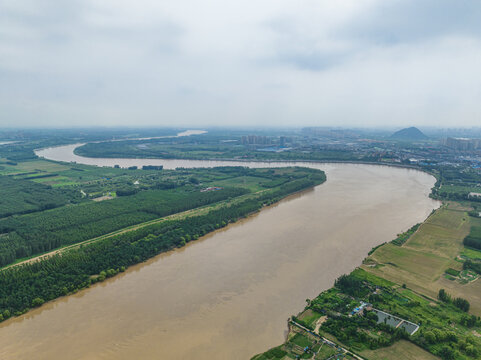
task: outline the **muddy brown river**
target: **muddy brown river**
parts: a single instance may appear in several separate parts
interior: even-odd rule
[[[124,273],[80,293],[51,302],[18,318],[8,320],[0,325],[0,359],[246,359],[282,342],[287,328],[287,318],[303,309],[305,300],[332,286],[335,278],[354,269],[374,246],[394,238],[396,234],[425,219],[440,204],[427,198],[435,178],[419,171],[371,165],[295,163],[326,170],[328,180],[324,184],[288,198],[246,219],[215,232],[181,249],[157,256],[149,261],[130,268]],[[72,155],[73,145],[38,151],[39,155],[57,160],[74,161],[96,165],[130,165],[163,164],[165,168],[224,165],[233,164],[228,162],[122,159],[87,159]],[[289,166],[293,163],[242,163],[246,166]]]

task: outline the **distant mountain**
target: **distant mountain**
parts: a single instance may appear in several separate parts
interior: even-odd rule
[[[396,140],[414,141],[419,140],[424,140],[429,138],[417,128],[415,127],[408,127],[410,128],[405,128],[398,131],[391,135],[390,138]]]

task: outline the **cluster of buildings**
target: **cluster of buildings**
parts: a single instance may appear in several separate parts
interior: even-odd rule
[[[412,335],[417,332],[420,326],[419,325],[404,319],[395,316],[389,313],[373,308],[371,303],[361,302],[360,306],[355,308],[350,312],[349,316],[359,315],[362,316],[364,311],[374,311],[378,317],[377,323],[383,323],[395,328],[403,328],[408,334]]]
[[[246,136],[242,136],[241,139],[241,144],[246,145],[277,145],[281,147],[284,147],[288,145],[286,144],[292,143],[293,139],[292,137],[282,136],[278,138],[274,138],[266,136],[252,135],[248,135]]]
[[[286,136],[279,136],[278,138],[274,137],[258,135],[245,135],[241,137],[241,145],[274,145],[282,147],[285,147],[293,141],[292,137]]]
[[[359,136],[351,131],[343,130],[332,130],[312,127],[303,129],[300,133],[287,136],[274,136],[250,135],[242,136],[240,143],[258,151],[264,151],[277,152],[294,150],[306,154],[320,152],[327,152],[340,159],[349,158],[349,154],[367,161],[375,161],[404,164],[417,164],[421,165],[438,164],[452,166],[462,163],[473,168],[481,169],[481,139],[476,139],[464,137],[449,137],[435,141],[398,143],[382,137],[372,138]]]
[[[215,191],[221,190],[224,188],[222,187],[206,187],[208,188],[201,189],[200,192],[204,192]]]
[[[457,150],[465,151],[472,150],[476,150],[481,149],[481,139],[459,138],[448,137],[442,141],[442,144],[452,149]]]
[[[280,136],[279,141],[279,145],[280,147],[284,147],[287,146],[288,143],[292,143],[293,141],[294,140],[290,137],[282,136]]]
[[[271,138],[266,136],[250,135],[246,136],[242,136],[241,141],[242,145],[270,145],[272,142]]]

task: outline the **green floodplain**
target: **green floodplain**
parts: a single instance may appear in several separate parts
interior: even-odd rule
[[[477,359],[481,357],[481,280],[481,198],[469,194],[479,192],[481,177],[480,171],[463,162],[453,164],[433,163],[416,164],[417,169],[432,174],[437,180],[430,195],[444,204],[422,223],[414,226],[391,241],[373,248],[363,262],[355,271],[338,279],[332,288],[307,301],[305,309],[288,321],[289,330],[285,343],[253,358],[257,360],[278,359],[329,359],[333,358],[360,359],[389,359],[393,358],[414,359]],[[407,323],[418,327],[415,332],[410,332]]]
[[[0,162],[0,185],[3,189],[0,204],[0,269],[0,321],[21,314],[52,299],[75,292],[124,270],[129,266],[143,261],[162,252],[180,247],[208,233],[246,216],[291,194],[322,183],[326,178],[322,171],[304,168],[250,169],[243,167],[222,167],[206,169],[151,170],[109,168],[59,163],[40,159],[16,162],[3,158]]]
[[[434,212],[424,223],[415,226],[391,241],[373,249],[358,268],[350,274],[341,276],[335,283],[334,287],[307,301],[306,308],[289,321],[289,332],[285,343],[253,358],[257,360],[278,359],[318,359],[341,358],[388,359],[392,358],[415,359],[478,359],[481,355],[481,283],[479,279],[481,272],[481,219],[468,215],[473,210],[469,203],[445,202],[443,206]]]
[[[88,143],[76,149],[75,153],[82,156],[91,157],[124,158],[151,158],[174,159],[187,159],[206,160],[210,159],[259,160],[310,160],[321,161],[325,160],[350,161],[359,161],[372,162],[378,160],[375,156],[355,154],[351,151],[347,151],[331,149],[319,150],[307,153],[299,150],[279,151],[271,144],[258,145],[256,147],[241,145],[236,141],[231,141],[240,137],[224,134],[207,134],[180,138],[167,138],[144,140],[131,140],[110,142]],[[258,147],[266,149],[258,152]]]
[[[0,321],[18,315],[57,297],[70,294],[122,271],[161,252],[181,246],[295,192],[325,182],[324,172],[304,168],[250,169],[239,167],[170,170],[105,168],[37,159],[33,153],[34,148],[74,142],[69,134],[54,139],[43,137],[0,149],[0,184],[3,190],[0,208]],[[356,270],[339,278],[332,288],[307,301],[305,309],[290,319],[285,343],[257,356],[253,359],[327,359],[334,358],[377,359],[403,358],[408,359],[475,359],[481,357],[481,236],[481,199],[471,197],[469,193],[479,191],[480,172],[464,163],[453,164],[432,162],[409,165],[436,176],[437,181],[430,196],[443,202],[442,206],[426,219],[391,241],[372,249]],[[204,159],[297,160],[365,161],[390,164],[389,158],[376,156],[360,156],[348,151],[326,150],[315,151],[261,152],[224,141],[230,137],[201,137],[90,143],[77,149],[78,155],[114,157],[146,157]],[[107,134],[99,133],[80,139],[84,141],[108,140]]]

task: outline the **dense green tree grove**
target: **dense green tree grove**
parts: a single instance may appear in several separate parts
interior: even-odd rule
[[[368,290],[361,280],[351,275],[341,275],[335,282],[335,286],[345,293],[357,297],[361,297],[367,294]]]
[[[366,312],[365,316],[360,316],[350,317],[346,316],[330,317],[327,321],[323,323],[321,329],[333,335],[345,344],[350,345],[356,343],[361,343],[365,344],[371,349],[375,349],[391,345],[396,341],[400,339],[406,339],[410,337],[403,328],[395,328],[382,323],[377,324],[377,315],[372,312]],[[369,335],[376,332],[376,336]]]
[[[463,244],[470,247],[481,250],[481,227],[473,226],[472,225],[470,233],[464,238]]]
[[[465,312],[468,312],[470,308],[470,304],[466,299],[460,298],[455,298],[453,299],[444,289],[440,289],[438,293],[438,299],[445,303],[451,303],[456,307],[461,310]]]
[[[6,265],[20,258],[48,251],[64,245],[72,244],[95,237],[132,225],[223,200],[245,194],[247,190],[239,188],[226,188],[220,191],[210,192],[179,192],[160,190],[144,191],[137,194],[102,202],[88,202],[74,206],[64,207],[42,212],[16,217],[5,218],[0,220],[0,243],[0,266]]]
[[[468,270],[472,270],[479,274],[481,274],[481,261],[474,261],[470,259],[467,259],[463,264],[463,269]]]
[[[20,161],[31,160],[37,158],[33,150],[34,148],[30,146],[21,144],[12,144],[8,146],[0,146],[0,157],[4,157],[10,160],[15,161]]]
[[[468,200],[472,202],[479,202],[481,199],[474,197],[470,197],[469,193],[473,191],[481,181],[481,174],[475,169],[466,166],[430,165],[428,166],[423,166],[423,169],[436,175],[437,180],[434,187],[433,187],[431,196],[437,199],[451,200],[458,201]]]
[[[466,299],[457,297],[453,301],[453,305],[465,312],[468,312],[470,308],[470,304]]]
[[[319,178],[315,172],[313,178],[295,180],[276,189],[265,193],[258,197],[223,206],[204,215],[195,216],[153,224],[136,230],[124,233],[39,261],[5,269],[0,272],[0,314],[7,319],[11,314],[19,314],[46,301],[74,292],[115,274],[129,266],[145,260],[161,252],[183,245],[227,224],[258,210],[265,204],[299,190],[319,183]],[[237,192],[219,192],[205,193],[207,198],[195,197],[196,201],[190,203],[198,205],[204,201],[214,201]]]
[[[45,185],[22,179],[17,179],[7,176],[0,176],[0,186],[1,190],[0,205],[0,218],[7,217],[16,214],[25,214],[55,208],[66,204],[70,201],[79,201],[81,196],[80,192],[67,189],[55,189]]]
[[[266,193],[259,198],[260,199],[266,201],[266,203],[272,203],[289,194],[297,192],[308,188],[324,182],[326,179],[325,173],[317,170],[313,170],[310,175],[305,177],[301,179],[297,179],[286,183],[268,193]]]

